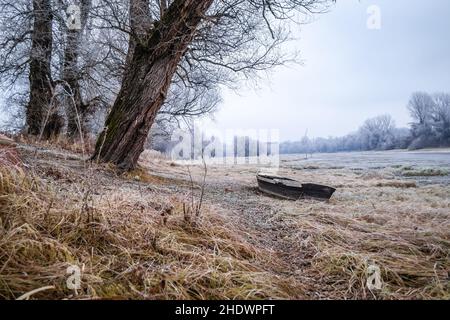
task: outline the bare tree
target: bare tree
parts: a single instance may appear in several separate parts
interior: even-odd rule
[[[75,23],[74,27],[66,27],[66,33],[62,78],[63,82],[62,84],[67,96],[69,96],[66,103],[68,110],[67,114],[68,122],[67,132],[69,136],[73,137],[81,131],[82,134],[85,130],[84,125],[86,116],[89,111],[89,104],[83,102],[80,81],[79,59],[82,36],[85,29],[90,9],[91,9],[91,0],[80,0],[79,4],[80,12],[80,16],[73,19],[79,19],[79,21],[74,21]]]
[[[47,8],[52,8],[46,22],[54,34],[47,33],[47,40],[52,40],[52,48],[45,58],[51,62],[44,65],[50,81],[41,91],[48,101],[51,92],[51,103],[41,104],[41,117],[44,123],[54,118],[53,113],[66,111],[68,133],[72,136],[89,121],[89,128],[113,105],[109,119],[113,119],[114,111],[121,100],[124,113],[131,114],[127,120],[120,119],[120,130],[112,130],[107,124],[105,132],[111,137],[106,137],[101,159],[119,164],[124,163],[124,168],[133,167],[141,145],[153,121],[168,122],[182,118],[190,118],[213,112],[220,101],[220,86],[236,87],[240,80],[254,80],[259,72],[284,63],[292,58],[283,54],[279,47],[290,37],[284,25],[284,20],[293,19],[295,12],[309,13],[321,11],[327,0],[270,1],[213,0],[199,11],[200,4],[186,1],[114,0],[80,0],[73,2],[81,7],[81,30],[68,30],[65,26],[66,20],[65,13],[69,0],[47,0]],[[0,0],[2,28],[0,53],[1,63],[0,72],[14,88],[12,101],[24,101],[15,97],[25,94],[32,96],[27,78],[37,76],[40,72],[31,74],[32,35],[36,30],[32,24],[45,19],[36,20],[29,0]],[[120,141],[124,136],[132,140],[129,158],[125,158],[126,148],[114,148],[112,141]],[[143,114],[149,115],[140,126],[126,127]],[[133,97],[128,96],[128,89],[141,86],[143,92]],[[157,88],[150,93],[149,79],[152,75],[161,90]],[[162,66],[163,59],[170,62],[170,69]],[[178,14],[185,14],[180,22],[174,17]],[[107,148],[117,156],[107,155]]]
[[[130,17],[132,28],[133,43],[131,56],[128,60],[127,69],[124,74],[122,86],[115,103],[106,121],[106,128],[100,136],[97,145],[94,157],[107,162],[112,162],[125,169],[130,169],[136,165],[139,156],[142,152],[150,128],[165,99],[173,76],[181,59],[193,37],[196,29],[213,0],[175,0],[170,6],[159,23],[154,27],[151,19],[148,0],[130,0]]]
[[[0,0],[0,75],[3,79],[1,84],[4,89],[12,89],[16,83],[20,86],[26,86],[25,81],[28,81],[28,68],[30,60],[30,55],[33,19],[33,6],[29,0]]]
[[[23,118],[14,122],[18,124],[25,122],[28,113],[30,118],[27,124],[35,118],[34,125],[28,125],[30,133],[47,136],[52,127],[61,122],[64,114],[68,120],[68,130],[70,134],[78,133],[78,122],[83,126],[99,116],[98,111],[104,112],[112,104],[120,86],[120,81],[123,70],[123,62],[127,46],[122,46],[121,34],[110,30],[103,25],[90,27],[89,31],[95,28],[94,32],[86,32],[89,23],[94,24],[87,14],[91,3],[95,2],[98,6],[102,1],[90,0],[69,1],[63,0],[46,1],[43,10],[38,10],[42,1],[34,2],[30,0],[0,0],[0,74],[2,81],[1,86],[7,92],[8,112]],[[69,30],[66,25],[67,21],[66,11],[69,4],[80,4],[81,12],[80,20],[82,28]],[[45,33],[44,37],[34,36],[38,32]],[[44,129],[43,124],[51,122],[55,122]],[[39,81],[39,79],[51,79],[46,82]],[[79,114],[80,121],[77,121],[76,113]],[[36,11],[32,5],[36,3]]]
[[[322,9],[325,0],[258,1],[228,0],[173,0],[160,15],[159,20],[153,20],[149,0],[130,0],[130,48],[121,88],[105,124],[105,129],[99,137],[93,158],[113,163],[124,169],[130,169],[134,167],[143,148],[149,131],[169,92],[169,87],[177,73],[188,83],[192,83],[190,68],[198,68],[205,74],[214,74],[219,76],[217,83],[222,79],[227,79],[229,73],[238,73],[248,76],[259,70],[266,70],[285,61],[277,52],[278,46],[287,39],[283,25],[274,22],[293,18],[296,12],[311,12]],[[223,72],[209,72],[218,68]],[[159,3],[159,9],[164,6]]]
[[[30,95],[29,101],[26,112],[26,120],[28,127],[28,133],[35,135],[40,135],[45,125],[46,113],[52,113],[53,84],[51,70],[52,45],[53,45],[52,31],[53,15],[50,0],[33,0],[33,17],[32,44],[30,54],[29,73]]]
[[[441,146],[450,146],[450,94],[446,93],[438,93],[433,95],[434,103],[435,108],[433,114],[433,119],[435,124],[435,128],[440,141],[439,141]]]
[[[414,92],[408,104],[408,109],[410,112],[411,116],[417,123],[422,125],[427,123],[430,118],[432,110],[434,106],[434,102],[432,98],[428,93],[422,92]]]
[[[426,146],[433,146],[435,140],[433,129],[433,111],[435,108],[434,100],[428,93],[422,92],[415,92],[412,96],[408,104],[408,109],[413,120],[411,124],[411,132],[414,139],[410,147],[414,149],[422,148]]]
[[[32,19],[32,3],[28,0],[0,0],[0,73],[1,81],[0,85],[6,102],[3,106],[3,111],[9,115],[7,123],[10,127],[4,129],[9,129],[16,132],[22,130],[25,120],[25,107],[29,101],[28,69],[30,58]]]
[[[395,123],[393,119],[390,115],[382,115],[377,117],[366,120],[362,127],[360,129],[360,134],[364,148],[368,150],[381,150],[392,149],[395,144],[394,137]]]

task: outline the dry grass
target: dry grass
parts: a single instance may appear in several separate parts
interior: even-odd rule
[[[450,299],[450,289],[448,281],[449,254],[448,250],[450,243],[446,233],[443,229],[438,232],[417,231],[405,228],[399,230],[398,226],[380,227],[377,223],[384,222],[382,217],[365,217],[361,219],[351,219],[336,215],[313,215],[315,221],[309,225],[304,220],[300,225],[311,232],[309,241],[313,242],[315,253],[311,261],[312,267],[311,272],[316,273],[332,298],[347,299],[364,299],[371,298],[396,299]],[[380,267],[383,286],[381,290],[368,291],[366,284],[369,265],[376,265]]]
[[[298,259],[307,260],[307,266],[298,271],[312,280],[311,288],[318,298],[347,299],[450,299],[450,189],[434,187],[416,188],[400,187],[396,185],[354,190],[350,189],[338,191],[337,196],[328,203],[298,203],[294,206],[285,203],[278,216],[285,221],[295,230],[285,241],[298,244],[290,249],[299,253]],[[368,269],[372,265],[378,266],[381,271],[382,289],[370,291],[367,287]]]
[[[187,183],[173,178],[162,177],[154,174],[150,174],[148,170],[144,167],[138,165],[136,169],[123,173],[122,177],[126,179],[133,180],[138,182],[142,182],[147,184],[166,185],[187,185]]]
[[[304,201],[292,202],[247,193],[242,199],[250,211],[259,213],[245,216],[245,219],[253,219],[250,223],[263,230],[275,230],[276,240],[273,245],[279,252],[283,252],[287,261],[291,262],[298,280],[307,287],[308,298],[320,299],[450,299],[450,187],[443,185],[422,186],[412,180],[400,180],[389,168],[363,171],[359,173],[348,170],[335,170],[323,169],[312,172],[301,170],[294,171],[289,168],[281,168],[280,175],[291,177],[300,181],[313,181],[339,187],[330,202]],[[378,266],[381,272],[382,290],[371,290],[367,288],[370,266]],[[251,184],[255,174],[243,175],[241,170],[228,170],[230,179],[236,177],[243,179],[245,185]]]
[[[21,161],[17,151],[14,147],[12,147],[0,145],[0,166],[8,166],[12,165],[13,166],[20,165]]]
[[[376,183],[377,188],[378,187],[384,187],[403,188],[415,188],[417,187],[417,183],[414,181],[391,180],[390,180],[382,180]]]
[[[226,201],[243,203],[247,209],[241,215],[250,221],[248,225],[262,230],[261,241],[270,242],[266,239],[273,236],[276,240],[271,245],[291,263],[298,280],[307,288],[308,297],[323,299],[450,299],[450,187],[443,185],[422,186],[412,179],[402,180],[389,168],[380,168],[358,172],[346,169],[333,170],[325,168],[310,172],[283,166],[278,174],[302,181],[310,181],[338,187],[336,194],[329,202],[306,201],[290,202],[245,192],[240,198]],[[245,167],[227,169],[228,179],[242,181],[243,186],[253,185],[256,172]],[[382,289],[370,291],[367,286],[368,272],[373,264],[381,269]],[[223,175],[224,169],[217,168],[213,180]]]
[[[406,177],[429,177],[442,176],[446,176],[450,174],[449,170],[442,169],[424,168],[415,170],[411,168],[403,168],[403,170],[401,174]]]
[[[40,140],[36,137],[24,135],[20,135],[15,137],[16,141],[23,144],[31,145],[43,148],[47,148],[56,149],[73,152],[74,153],[88,155],[93,153],[95,146],[95,138],[91,137],[84,137],[82,142],[79,137],[72,139],[64,135],[61,135],[57,137],[46,140],[42,139]]]
[[[361,173],[348,170],[319,169],[312,171],[285,169],[280,173],[304,181],[315,181],[339,187],[331,202],[302,201],[292,202],[265,197],[249,188],[254,181],[255,168],[212,168],[207,200],[200,217],[186,217],[183,208],[189,201],[189,180],[182,180],[183,166],[169,166],[162,158],[149,158],[142,162],[152,166],[151,175],[145,168],[117,177],[109,168],[55,167],[54,160],[38,170],[26,171],[3,161],[0,168],[0,298],[13,299],[29,293],[31,299],[282,299],[308,298],[317,299],[450,299],[449,271],[450,267],[450,188],[442,186],[419,186],[413,181],[398,180],[388,169]],[[66,287],[66,270],[71,264],[82,268],[82,286],[77,295]],[[370,291],[367,287],[368,270],[373,264],[381,269],[382,289]],[[193,167],[192,174],[201,178],[201,168]],[[158,172],[165,172],[170,179],[159,176]]]
[[[162,160],[168,160],[169,158],[168,156],[160,152],[155,150],[145,149],[140,156],[140,161],[154,161],[155,159]]]
[[[246,242],[244,232],[208,209],[199,219],[187,223],[182,214],[183,198],[152,195],[145,197],[125,189],[98,195],[86,185],[79,193],[57,192],[48,187],[37,177],[20,169],[2,166],[0,172],[0,298],[13,299],[29,292],[34,293],[31,298],[48,299],[74,298],[79,299],[248,299],[300,297],[301,289],[293,279],[277,276],[271,270],[279,267],[272,252],[258,248]],[[82,267],[82,286],[77,295],[66,287],[67,268],[72,265]]]

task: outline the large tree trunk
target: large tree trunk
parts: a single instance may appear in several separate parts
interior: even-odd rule
[[[129,0],[130,4],[129,10],[131,31],[131,35],[129,39],[129,45],[127,54],[126,59],[126,63],[125,70],[128,70],[128,68],[132,62],[136,45],[140,42],[144,43],[148,37],[150,32],[153,27],[153,19],[151,15],[150,9],[150,5],[149,0]],[[126,72],[123,77],[126,78]]]
[[[66,43],[64,55],[63,83],[66,93],[67,99],[66,103],[67,109],[68,123],[67,132],[70,137],[74,137],[80,134],[83,135],[86,130],[85,126],[86,118],[89,112],[89,105],[84,103],[83,102],[80,84],[80,72],[78,67],[79,53],[81,43],[81,39],[86,23],[91,5],[91,0],[81,0],[80,7],[81,11],[80,22],[80,29],[68,29],[66,35]]]
[[[30,93],[29,102],[26,111],[26,121],[28,128],[28,133],[34,135],[39,135],[43,129],[45,120],[49,114],[53,95],[53,87],[51,75],[52,34],[52,22],[53,18],[51,4],[51,0],[33,0],[33,13],[34,19],[32,37],[32,46],[30,56],[30,72],[29,77]]]
[[[167,9],[168,4],[167,0],[160,0],[160,15],[162,18],[165,13]]]
[[[154,29],[147,30],[143,36],[137,37],[124,77],[121,89],[106,122],[105,129],[98,138],[93,159],[116,164],[120,169],[129,170],[135,167],[155,118],[164,101],[174,74],[188,46],[191,42],[197,28],[203,16],[214,0],[175,0],[169,7],[161,21],[155,23]],[[146,0],[130,0],[134,2],[146,2]]]

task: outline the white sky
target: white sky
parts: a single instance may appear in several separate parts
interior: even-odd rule
[[[340,0],[330,12],[320,16],[311,24],[293,27],[298,39],[289,46],[300,51],[304,65],[277,68],[268,81],[261,82],[257,90],[243,88],[238,93],[224,89],[223,95],[224,101],[213,122],[207,120],[202,123],[208,129],[213,127],[223,131],[230,129],[280,129],[281,140],[299,140],[307,130],[310,137],[340,136],[356,130],[365,119],[385,113],[391,114],[399,126],[406,126],[410,120],[406,107],[410,94],[418,90],[431,91],[450,91],[450,0],[370,0]],[[368,10],[369,5],[378,5],[381,10],[381,30],[371,30],[367,28]]]

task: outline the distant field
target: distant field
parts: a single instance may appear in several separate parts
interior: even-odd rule
[[[414,179],[420,184],[450,184],[450,149],[428,149],[424,150],[410,151],[403,150],[370,152],[356,152],[325,154],[317,154],[309,155],[307,160],[305,154],[295,155],[281,155],[281,167],[296,169],[346,169],[354,171],[380,171],[407,179]]]

